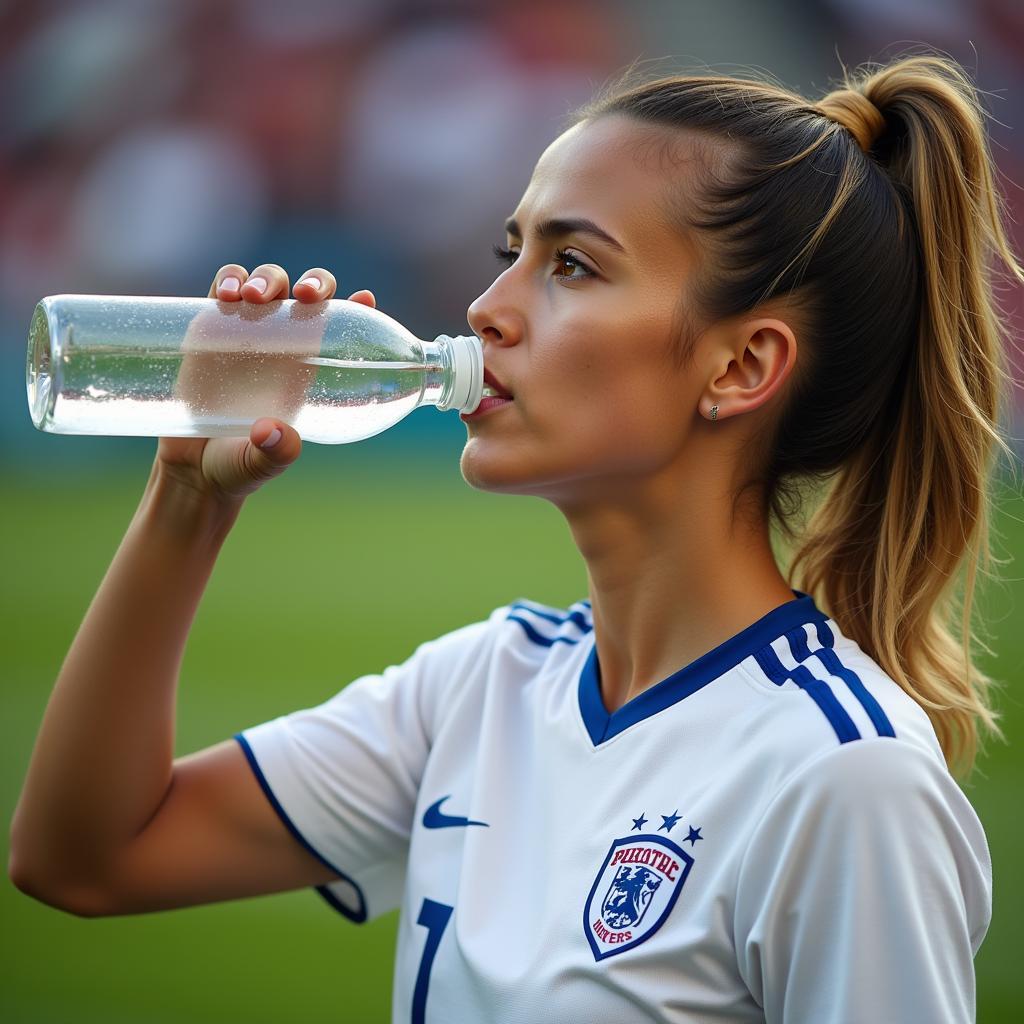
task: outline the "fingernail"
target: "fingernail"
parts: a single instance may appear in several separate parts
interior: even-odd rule
[[[234,276],[230,276],[225,278],[221,281],[218,289],[230,293],[237,293],[240,287],[240,279]]]
[[[310,286],[317,290],[321,288],[322,284],[321,280],[315,276],[310,276],[302,279],[299,283]]]
[[[259,447],[264,450],[272,448],[279,442],[282,436],[282,431],[278,428],[275,427],[265,440],[259,444]]]
[[[268,283],[266,279],[262,277],[253,277],[248,280],[247,284],[251,285],[261,294],[266,291]]]

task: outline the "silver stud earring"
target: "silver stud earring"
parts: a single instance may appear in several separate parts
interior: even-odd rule
[[[710,419],[714,422],[717,418],[719,406],[717,404],[711,407],[710,414]]]

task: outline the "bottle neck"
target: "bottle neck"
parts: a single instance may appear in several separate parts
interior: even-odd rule
[[[447,346],[437,341],[425,341],[421,341],[424,357],[424,385],[419,405],[441,405],[450,396],[453,385],[453,378],[451,354]]]

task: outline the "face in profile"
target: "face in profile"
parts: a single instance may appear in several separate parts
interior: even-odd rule
[[[483,341],[487,371],[513,399],[466,418],[468,437],[460,465],[467,482],[482,489],[543,495],[561,505],[601,497],[670,471],[685,459],[703,383],[692,367],[682,369],[672,357],[679,330],[679,310],[698,256],[669,214],[669,199],[689,165],[675,161],[669,172],[655,154],[664,151],[665,132],[615,114],[577,125],[558,138],[541,156],[528,187],[508,222],[506,267],[467,311],[470,325]]]

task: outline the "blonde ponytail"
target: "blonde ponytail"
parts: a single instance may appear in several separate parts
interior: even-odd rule
[[[862,123],[850,116],[843,95],[857,94],[878,111],[890,138],[878,159],[909,200],[921,254],[922,282],[918,334],[889,433],[855,455],[835,478],[791,564],[791,577],[822,597],[844,629],[928,712],[949,763],[965,769],[973,762],[980,730],[996,731],[990,678],[974,663],[972,609],[978,572],[990,575],[992,556],[989,544],[992,472],[999,449],[1015,458],[999,430],[1009,396],[1005,349],[1010,340],[1007,322],[996,305],[992,279],[997,259],[1020,281],[1024,274],[1008,244],[978,97],[962,68],[942,57],[917,55],[865,73],[818,105],[855,133]]]

